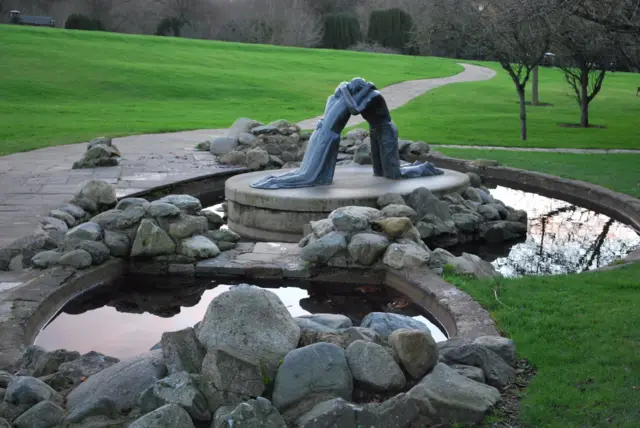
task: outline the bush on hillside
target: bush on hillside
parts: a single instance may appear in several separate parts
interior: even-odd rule
[[[99,19],[93,19],[85,15],[81,14],[71,14],[67,19],[65,23],[65,28],[68,29],[80,30],[99,31],[105,31],[105,27]]]
[[[402,52],[397,49],[382,46],[376,43],[371,43],[361,42],[354,45],[348,47],[347,50],[361,52],[373,53],[392,54],[402,54]]]
[[[362,36],[358,19],[354,16],[343,14],[328,15],[325,20],[323,46],[324,48],[333,49],[345,49],[360,42],[362,38]]]
[[[171,36],[180,37],[182,28],[187,23],[182,19],[174,17],[165,17],[158,25],[156,31],[156,35],[161,36]]]
[[[368,38],[369,42],[378,44],[385,47],[396,49],[404,53],[411,54],[415,53],[411,46],[411,33],[413,26],[413,22],[410,15],[402,10],[397,8],[391,8],[391,9],[372,11],[370,17],[369,23]]]

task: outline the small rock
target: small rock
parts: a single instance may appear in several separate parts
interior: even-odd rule
[[[45,269],[53,266],[58,265],[62,255],[62,253],[52,250],[37,253],[31,260],[34,266],[41,269]]]
[[[406,205],[404,198],[400,194],[394,193],[387,193],[377,198],[377,204],[380,209],[382,209],[390,205]]]
[[[296,318],[307,319],[314,322],[328,327],[334,329],[344,329],[352,327],[352,323],[351,319],[346,316],[338,314],[327,314],[317,313],[319,314],[305,315]]]
[[[221,216],[214,212],[209,210],[203,210],[200,214],[204,216],[207,220],[208,224],[210,230],[217,230],[225,224],[224,220]]]
[[[50,401],[42,401],[32,407],[16,419],[13,423],[16,428],[52,428],[58,425],[64,416],[64,410],[54,403]]]
[[[299,317],[296,317],[295,320],[299,327],[301,331],[301,335],[303,335],[309,331],[321,333],[337,333],[339,330],[332,328],[325,326],[327,325],[320,324],[311,320]],[[309,342],[305,344],[310,344]]]
[[[69,227],[72,227],[76,225],[76,219],[70,214],[66,212],[59,210],[53,210],[49,212],[49,217],[55,218],[65,222],[64,223]]]
[[[116,204],[117,200],[115,188],[103,181],[99,180],[92,180],[80,186],[74,196],[77,199],[85,198],[95,202],[99,209],[102,207],[111,207]]]
[[[48,216],[41,219],[40,223],[45,231],[51,230],[55,230],[63,233],[67,233],[69,229],[67,223],[62,220],[58,218]]]
[[[424,162],[428,160],[428,155],[430,151],[430,147],[427,143],[420,141],[412,142],[401,151],[401,158],[406,161],[410,163],[417,161]]]
[[[146,213],[145,207],[138,205],[133,205],[122,211],[116,216],[114,224],[115,228],[121,230],[130,228],[135,226],[145,217]]]
[[[181,215],[179,219],[172,221],[169,225],[168,231],[170,236],[175,239],[183,239],[196,235],[205,234],[208,230],[208,222],[205,217],[188,215]]]
[[[5,419],[1,417],[0,418],[0,428],[12,428],[10,423]]]
[[[15,379],[15,376],[5,371],[0,371],[0,388],[6,389],[11,382]]]
[[[143,219],[137,231],[135,239],[132,246],[131,253],[131,257],[151,257],[166,254],[173,254],[176,248],[175,244],[166,232],[156,225],[154,221],[150,219]]]
[[[302,331],[300,339],[299,347],[307,346],[316,343],[324,342],[334,344],[344,349],[347,349],[349,345],[357,340],[364,340],[379,344],[383,343],[382,337],[375,331],[367,328],[359,327],[352,327],[338,331],[322,331],[309,329]]]
[[[471,186],[476,188],[482,186],[482,181],[481,177],[477,174],[473,172],[468,172],[465,174],[469,177]]]
[[[501,219],[501,218],[500,214],[496,208],[491,205],[482,205],[478,207],[478,212],[483,216],[485,220],[490,221],[496,221]]]
[[[284,418],[294,420],[311,409],[317,404],[328,399],[335,398],[351,399],[353,388],[353,378],[348,366],[344,351],[336,345],[325,343],[318,343],[294,350],[286,355],[276,375],[273,396],[273,404],[281,411],[288,411]]]
[[[362,145],[358,146],[354,154],[353,162],[362,165],[372,165],[371,151],[371,147],[365,144],[360,144]]]
[[[351,258],[358,263],[365,266],[369,266],[373,264],[382,256],[389,245],[389,240],[383,236],[370,233],[361,233],[353,236],[348,246],[348,251]]]
[[[500,400],[500,392],[493,387],[479,383],[459,374],[454,370],[441,363],[436,365],[433,371],[407,393],[408,397],[417,403],[422,415],[429,417],[430,421],[448,426],[456,423],[460,424],[477,423],[481,421],[488,410]]]
[[[398,270],[426,265],[430,259],[430,253],[418,244],[412,242],[410,243],[396,244],[396,243],[389,245],[384,254],[383,263],[390,267]]]
[[[526,225],[527,223],[528,215],[526,211],[522,210],[512,210],[514,211],[509,210],[507,216],[506,220],[514,222],[517,222],[522,223]]]
[[[489,385],[501,388],[509,384],[510,380],[515,374],[515,370],[508,364],[497,354],[484,347],[474,343],[462,343],[446,341],[439,343],[440,359],[447,364],[460,364],[473,366],[481,368]]]
[[[111,209],[100,213],[92,218],[91,222],[98,224],[102,229],[116,229],[116,221],[122,212],[121,210],[115,209]]]
[[[168,195],[158,200],[160,201],[171,204],[177,207],[181,210],[189,214],[193,214],[197,213],[202,210],[202,206],[200,201],[196,198],[192,196],[188,195]]]
[[[409,375],[412,379],[420,379],[430,371],[438,363],[438,348],[436,343],[431,334],[421,330],[399,329],[392,332],[388,338],[389,343],[395,351],[403,368]]]
[[[239,151],[232,151],[220,157],[219,162],[224,165],[246,165],[246,153]]]
[[[72,247],[74,250],[79,249],[84,250],[90,254],[92,261],[93,265],[99,265],[109,260],[110,256],[110,251],[108,247],[103,243],[99,241],[81,241]]]
[[[71,388],[77,386],[85,379],[121,361],[116,358],[104,355],[94,351],[90,351],[75,360],[63,363],[59,366],[58,371],[51,380],[49,384],[55,388],[55,376],[59,376],[63,380],[70,383]]]
[[[487,229],[482,233],[482,237],[489,243],[497,243],[521,238],[527,234],[527,227],[525,223],[510,221],[495,221],[487,223]]]
[[[311,229],[313,232],[316,238],[321,238],[329,233],[334,231],[335,229],[331,220],[327,218],[328,219],[323,219],[318,221],[314,221],[310,222]]]
[[[257,126],[251,129],[251,133],[256,136],[261,135],[272,135],[280,133],[278,127],[274,126],[264,125],[260,125],[262,126]]]
[[[210,141],[209,149],[211,153],[215,155],[220,156],[224,155],[236,149],[239,143],[237,137],[217,137]]]
[[[478,191],[478,190],[472,187],[468,187],[470,188],[467,188],[464,195],[468,200],[482,204],[483,200]]]
[[[300,256],[302,260],[312,263],[316,263],[325,264],[335,255],[339,252],[347,249],[347,242],[345,236],[338,232],[332,232],[312,242],[306,246],[301,251]]]
[[[514,367],[516,363],[516,350],[515,343],[510,339],[499,336],[483,336],[475,339],[473,343],[480,345],[499,355],[506,362],[511,366]]]
[[[329,400],[320,402],[297,420],[294,426],[298,428],[356,428],[363,427],[363,425],[359,424],[358,417],[363,411],[362,407],[351,403],[341,398],[336,398]]]
[[[475,255],[467,253],[463,253],[462,256],[451,258],[446,263],[454,267],[454,272],[460,275],[469,275],[480,279],[501,277],[502,275],[488,262]]]
[[[85,250],[81,249],[76,249],[64,254],[60,257],[59,264],[62,266],[67,266],[72,267],[76,269],[83,269],[91,266],[92,262],[92,258],[90,253]]]
[[[398,314],[382,312],[372,312],[364,317],[361,323],[361,327],[369,328],[375,331],[385,339],[393,332],[400,329],[411,329],[420,330],[430,335],[430,330],[425,324],[408,316]]]
[[[61,205],[58,209],[71,215],[76,219],[79,220],[85,218],[87,214],[84,209],[83,209],[77,205],[71,203],[68,203]]]
[[[87,150],[88,150],[95,146],[100,145],[108,146],[108,147],[112,146],[112,139],[108,137],[98,137],[93,139],[88,143]]]
[[[425,215],[430,214],[434,215],[444,221],[450,220],[451,216],[448,203],[441,200],[428,189],[423,187],[413,190],[407,197],[407,204],[417,212],[419,218],[423,218]]]
[[[240,133],[249,133],[252,129],[263,125],[263,123],[254,120],[249,118],[239,118],[233,123],[231,127],[228,131],[228,136],[236,136]]]
[[[68,231],[65,235],[64,242],[65,240],[65,248],[69,247],[73,247],[76,243],[87,240],[94,241],[99,241],[102,237],[102,229],[97,223],[88,222],[79,225]]]
[[[92,200],[87,198],[80,198],[74,197],[74,199],[70,202],[75,205],[76,205],[88,213],[95,213],[98,211],[98,207],[95,201]]]
[[[384,207],[381,211],[384,217],[406,217],[413,221],[417,220],[417,213],[410,207],[404,204],[403,205],[395,204],[391,204]]]
[[[104,242],[109,251],[112,256],[117,257],[126,257],[130,254],[131,246],[131,242],[128,236],[124,233],[107,230],[104,233]]]
[[[43,401],[52,401],[61,402],[61,397],[52,388],[40,380],[29,376],[21,376],[14,379],[8,386],[5,393],[4,401],[16,405],[34,405]]]
[[[246,155],[246,164],[248,168],[255,170],[261,169],[266,166],[269,162],[269,154],[265,150],[258,148],[247,150]]]
[[[161,347],[165,364],[171,374],[179,372],[196,373],[200,373],[203,361],[206,351],[197,339],[196,334],[193,328],[190,327],[179,331],[163,333],[161,341]]]
[[[179,251],[182,255],[199,259],[204,259],[216,257],[220,252],[217,246],[210,240],[207,237],[199,235],[200,236],[195,236],[185,239],[181,242]]]
[[[344,137],[344,139],[353,140],[363,140],[369,136],[369,134],[366,129],[360,128],[355,128],[347,133]]]
[[[213,423],[211,428],[240,428],[245,427],[282,428],[286,428],[285,421],[279,413],[268,400],[262,397],[258,397],[257,399],[242,403],[235,407],[224,406],[218,409],[215,414]]]
[[[195,150],[200,151],[209,151],[211,142],[207,140],[199,143],[196,145]]]
[[[364,388],[380,392],[398,390],[402,389],[406,383],[406,379],[402,371],[391,355],[380,345],[370,342],[359,340],[350,344],[345,353],[349,367],[355,380],[361,384]]]
[[[175,404],[167,404],[143,416],[132,423],[128,428],[195,428],[190,416],[183,408]]]
[[[187,372],[179,372],[157,381],[142,393],[139,400],[140,408],[143,413],[147,413],[157,409],[167,404],[177,404],[184,408],[195,421],[207,421],[211,420],[211,413],[208,408],[207,402],[205,398],[198,388],[193,378]]]
[[[217,388],[224,391],[244,396],[256,397],[261,395],[265,388],[262,374],[259,366],[260,362],[256,359],[248,361],[238,358],[220,349],[211,348],[207,353],[202,364],[202,375],[212,380]]]
[[[236,248],[238,244],[237,243],[222,241],[217,241],[215,242],[214,242],[218,248],[221,252],[231,250]]]
[[[180,209],[176,206],[167,202],[158,201],[154,201],[150,203],[148,210],[150,216],[155,217],[161,218],[168,217],[175,217],[179,216],[181,212]]]
[[[238,243],[242,238],[237,234],[229,229],[219,229],[217,230],[208,232],[207,235],[210,239],[216,242],[222,241],[225,242]]]
[[[72,361],[80,357],[80,353],[73,351],[68,351],[63,349],[53,351],[44,353],[38,357],[33,369],[33,377],[40,377],[52,374],[58,371],[60,366],[65,363]]]
[[[481,368],[472,366],[457,364],[453,364],[448,367],[454,370],[459,374],[477,382],[481,383],[485,383],[485,378],[483,370]]]
[[[96,401],[88,402],[78,407],[65,418],[65,422],[72,423],[78,423],[84,421],[84,420],[93,416],[104,416],[111,419],[116,419],[118,416],[118,412],[114,401],[106,397],[101,397]]]
[[[410,230],[414,227],[410,219],[406,217],[390,217],[373,221],[372,226],[373,230],[384,233],[386,235],[391,239],[401,238]]]

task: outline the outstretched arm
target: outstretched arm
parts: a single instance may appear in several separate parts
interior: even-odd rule
[[[351,114],[356,115],[360,114],[366,107],[371,100],[380,94],[375,88],[374,84],[368,83],[354,95],[352,95],[347,84],[343,83],[340,87],[340,90]]]

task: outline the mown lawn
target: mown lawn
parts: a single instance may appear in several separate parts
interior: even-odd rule
[[[624,73],[609,74],[605,79],[602,91],[592,102],[590,119],[592,124],[606,126],[606,129],[578,129],[557,126],[564,123],[578,123],[580,118],[579,108],[562,73],[557,69],[542,68],[540,72],[540,101],[554,105],[547,107],[528,107],[528,123],[529,137],[527,141],[520,140],[519,108],[513,83],[505,72],[495,63],[477,63],[497,70],[497,76],[490,81],[461,83],[440,88],[416,99],[393,112],[393,118],[399,129],[400,137],[404,139],[421,140],[436,144],[488,145],[517,147],[616,148],[640,149],[640,137],[637,130],[640,116],[640,97],[635,96],[640,80],[640,74]]]
[[[463,70],[453,60],[324,50],[312,50],[182,39],[54,29],[42,29],[0,25],[0,155],[60,144],[85,141],[99,135],[115,135],[227,127],[237,118],[242,116],[268,121],[284,118],[295,121],[321,115],[327,98],[340,82],[361,75],[381,86],[412,79],[453,75]]]
[[[521,420],[526,426],[551,428],[584,427],[602,427],[637,428],[640,420],[640,300],[640,263],[613,271],[589,273],[578,275],[543,277],[528,277],[495,281],[470,280],[458,277],[447,277],[448,280],[470,294],[492,314],[502,332],[514,340],[520,356],[525,357],[537,368],[537,373],[521,400]]]
[[[537,171],[598,184],[605,187],[640,198],[640,154],[580,154],[520,152],[497,150],[455,149],[443,148],[437,150],[449,156],[466,159],[495,159],[508,166]]]

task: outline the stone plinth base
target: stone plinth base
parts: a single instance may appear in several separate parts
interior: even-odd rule
[[[417,188],[425,187],[438,196],[448,193],[464,191],[470,183],[466,174],[446,169],[444,175],[403,180],[391,180],[372,176],[372,166],[349,165],[336,168],[333,185],[307,188],[270,190],[250,188],[250,184],[268,175],[279,175],[290,170],[263,171],[238,175],[227,180],[225,187],[225,194],[228,204],[228,227],[242,236],[259,241],[298,242],[303,236],[303,229],[309,222],[325,218],[335,209],[345,206],[362,206],[377,207],[377,198],[386,193],[396,193],[407,195]]]

